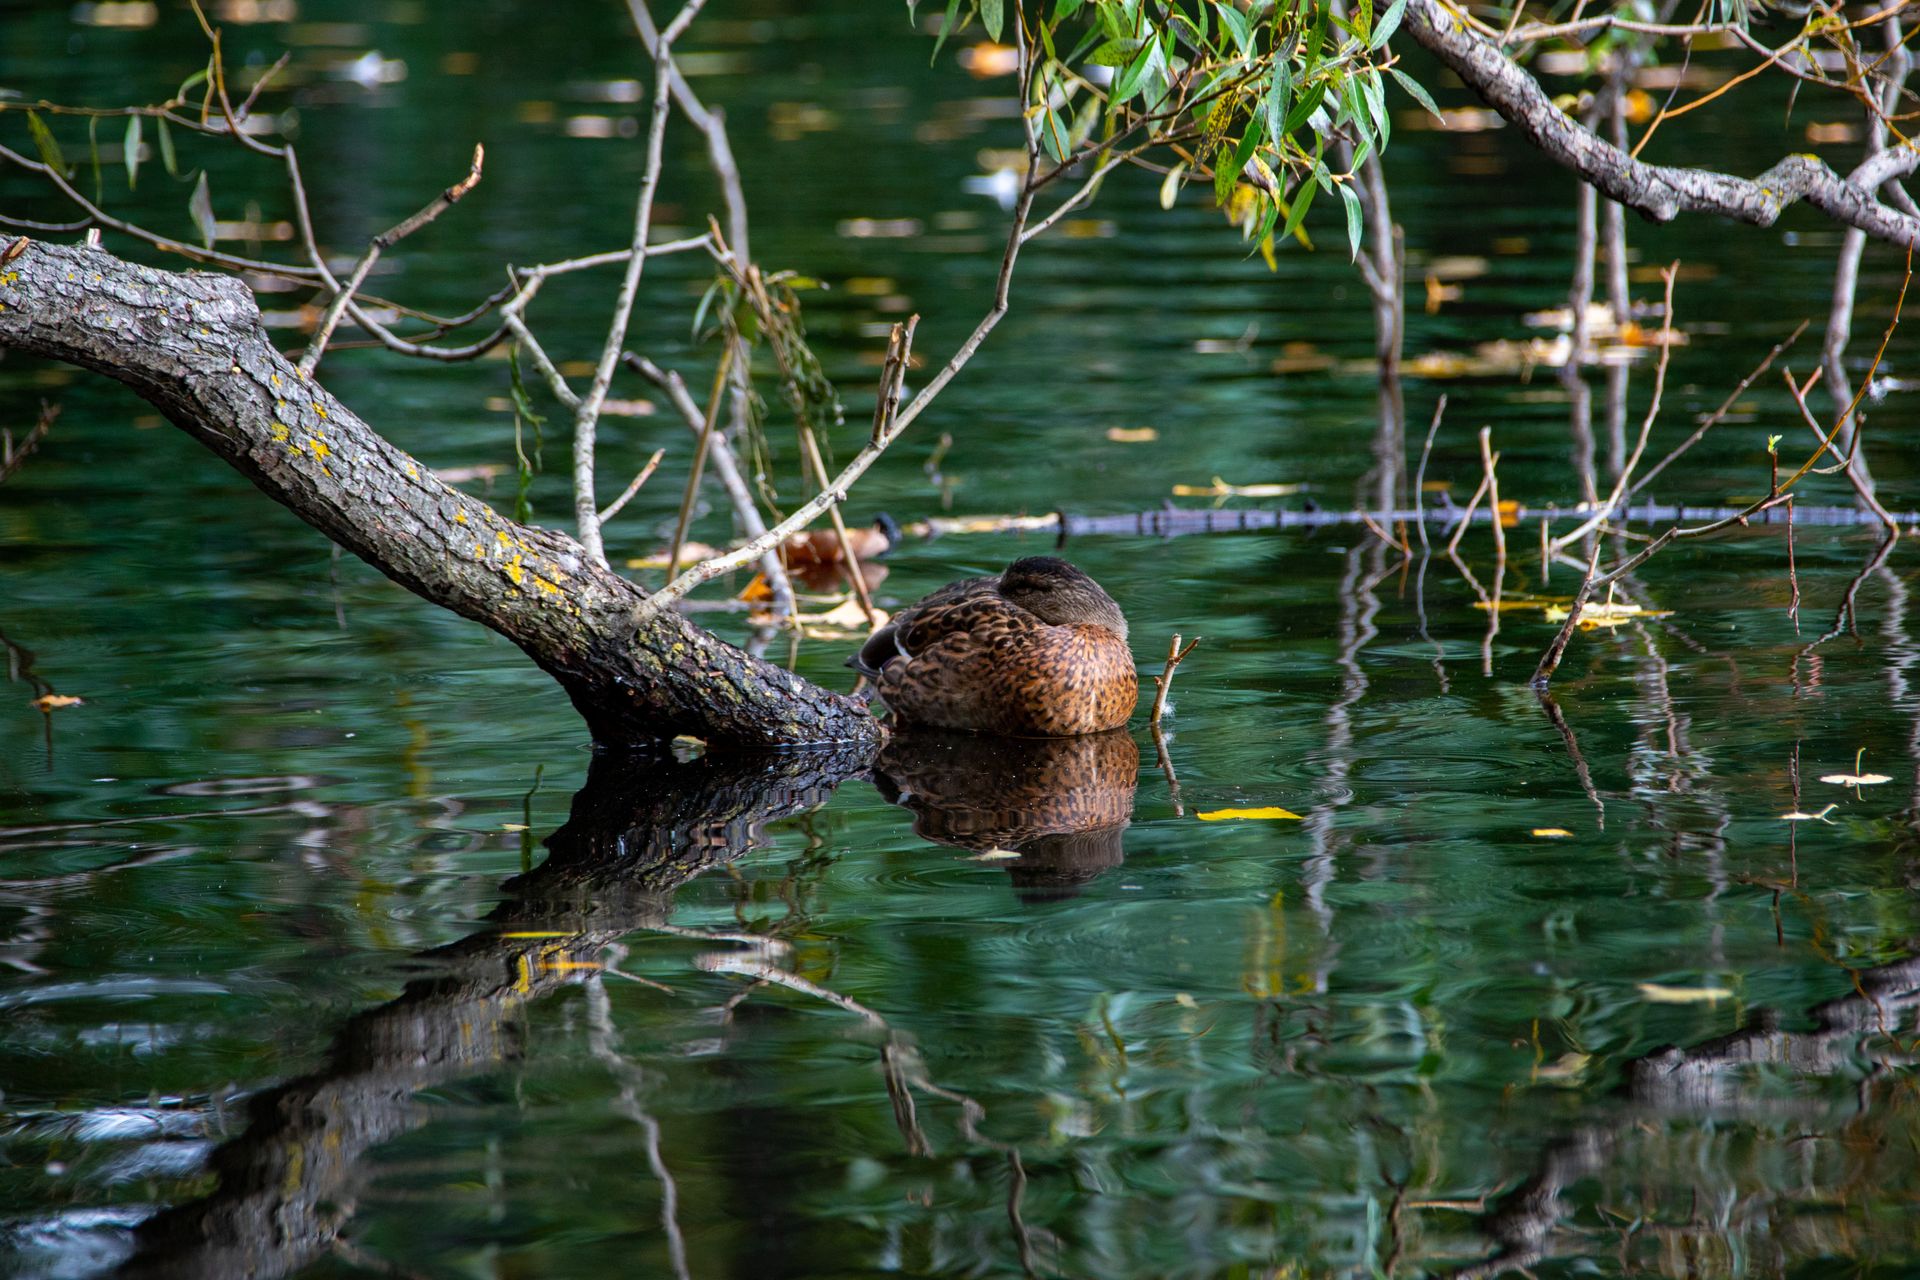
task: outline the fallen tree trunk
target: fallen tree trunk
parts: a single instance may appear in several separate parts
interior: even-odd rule
[[[252,293],[237,279],[210,273],[172,273],[127,262],[101,250],[33,242],[0,269],[0,345],[102,372],[125,384],[282,505],[410,591],[506,636],[562,685],[601,746],[634,746],[686,733],[716,743],[876,742],[879,728],[866,707],[743,653],[666,609],[648,609],[644,592],[624,578],[593,565],[575,540],[560,532],[518,524],[442,482],[279,355],[269,341]]]

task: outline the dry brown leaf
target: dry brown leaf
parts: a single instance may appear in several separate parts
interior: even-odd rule
[[[49,712],[54,709],[82,705],[84,700],[77,696],[53,694],[48,694],[33,700],[32,705],[44,712]]]

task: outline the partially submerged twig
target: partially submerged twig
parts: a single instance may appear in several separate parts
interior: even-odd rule
[[[1499,455],[1492,452],[1490,440],[1491,428],[1484,426],[1479,431],[1479,444],[1484,472],[1484,480],[1487,493],[1497,562],[1504,563],[1506,559],[1506,549],[1504,527],[1500,507],[1497,474],[1497,463]]]
[[[1197,637],[1182,648],[1180,635],[1175,632],[1170,641],[1165,666],[1162,673],[1155,677],[1156,694],[1150,714],[1150,724],[1158,726],[1163,716],[1167,703],[1174,674],[1178,666],[1200,641],[1201,637]]]

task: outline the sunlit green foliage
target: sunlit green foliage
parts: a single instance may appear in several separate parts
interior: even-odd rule
[[[1355,174],[1369,156],[1386,147],[1392,129],[1385,95],[1388,78],[1430,111],[1434,107],[1426,91],[1394,64],[1388,42],[1402,21],[1406,0],[1377,9],[1372,0],[1359,0],[1351,9],[1337,0],[1171,0],[1047,0],[1030,12],[991,0],[949,0],[938,35],[941,40],[976,23],[990,39],[1012,41],[1020,50],[1027,124],[1046,159],[1056,165],[1123,155],[1166,173],[1162,203],[1171,203],[1181,186],[1196,179],[1210,182],[1215,200],[1270,258],[1275,237],[1309,243],[1302,223],[1317,193],[1340,193],[1351,252],[1358,252],[1364,222]]]

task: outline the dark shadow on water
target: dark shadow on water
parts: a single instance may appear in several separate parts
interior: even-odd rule
[[[1132,818],[1139,771],[1140,750],[1125,729],[1067,739],[1002,739],[965,734],[919,731],[896,735],[883,749],[872,772],[875,785],[885,799],[914,813],[914,833],[934,843],[981,852],[998,851],[1019,855],[1002,863],[1023,901],[1040,902],[1075,897],[1087,883],[1124,861],[1123,835]]]

